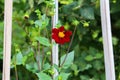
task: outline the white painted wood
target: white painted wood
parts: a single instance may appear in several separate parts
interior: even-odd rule
[[[2,80],[10,80],[10,67],[11,53],[11,42],[12,28],[12,0],[5,0],[4,13],[4,43],[3,58],[3,71]]]
[[[104,52],[105,65],[106,79],[107,80],[115,80],[115,74],[114,63],[113,50],[112,41],[111,28],[110,15],[109,0],[100,0],[101,14],[102,29],[103,40]]]
[[[59,64],[58,55],[58,44],[54,44],[54,42],[54,41],[51,42],[55,45],[53,45],[52,50],[52,63],[58,65]],[[55,28],[55,27],[58,22],[58,0],[54,0],[55,8],[54,10],[55,14],[53,17],[53,28]],[[58,74],[58,73],[56,69],[54,69],[55,70],[54,79]]]

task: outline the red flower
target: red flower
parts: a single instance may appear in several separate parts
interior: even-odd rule
[[[62,44],[66,43],[70,41],[70,37],[72,34],[72,32],[70,31],[65,31],[64,26],[59,27],[61,28],[53,28],[52,31],[52,39],[54,39],[56,43],[61,44]]]

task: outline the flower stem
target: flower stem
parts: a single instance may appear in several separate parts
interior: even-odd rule
[[[14,68],[15,72],[15,76],[16,80],[18,80],[18,74],[16,61],[17,61],[17,54],[15,52],[15,60],[14,64],[15,70]]]
[[[15,72],[16,80],[18,80],[18,75],[16,63],[15,61]]]
[[[75,26],[73,34],[68,48],[66,54],[66,55],[60,67],[62,67],[64,64],[67,58],[69,50],[70,50],[72,44],[75,34],[77,26]]]
[[[37,46],[38,50],[37,49],[38,53],[38,60],[36,55],[37,64],[38,62],[38,66],[39,72],[41,70],[40,59],[40,44],[41,43],[37,42]]]
[[[60,44],[59,49],[60,49],[59,52],[59,57],[58,55],[59,59],[59,66],[58,64],[59,68],[61,66],[60,62],[61,64],[60,60],[61,56],[61,50],[62,46]]]
[[[41,68],[39,60],[41,59],[37,59],[37,48],[36,50],[35,46],[32,46],[32,47],[34,51],[34,58],[36,62],[38,67],[38,71],[42,70],[41,69]]]

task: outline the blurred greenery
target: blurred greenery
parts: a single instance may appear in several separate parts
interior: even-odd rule
[[[11,73],[11,80],[17,80],[15,75],[18,75],[18,79],[21,80],[51,80],[54,73],[54,68],[55,68],[59,71],[60,75],[55,78],[55,80],[105,80],[104,53],[103,55],[102,33],[101,29],[100,8],[100,0],[59,0],[59,22],[57,26],[60,25],[64,25],[65,29],[69,30],[74,31],[75,26],[77,26],[77,30],[76,30],[72,45],[70,49],[70,53],[69,53],[65,63],[62,68],[55,65],[53,67],[51,64],[51,49],[52,45],[57,45],[55,44],[51,44],[52,17],[54,14],[54,7],[53,0],[13,0],[13,21],[12,40]],[[110,5],[111,18],[113,41],[114,52],[115,66],[116,76],[116,80],[120,80],[120,63],[119,65],[120,59],[120,26],[120,9],[117,7],[120,7],[120,0],[110,0]],[[0,64],[2,64],[3,59],[3,31],[4,26],[3,22],[4,14],[4,0],[0,0],[0,54]],[[66,54],[66,51],[70,43],[66,43],[66,44],[59,47],[59,51],[61,56],[60,61],[62,62]],[[0,80],[2,80],[2,65],[0,67]]]

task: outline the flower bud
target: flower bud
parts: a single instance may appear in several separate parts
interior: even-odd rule
[[[71,23],[76,26],[79,24],[79,21],[77,20],[75,20]]]
[[[89,27],[89,22],[84,22],[83,25],[85,27]]]
[[[58,80],[62,80],[62,76],[58,76]]]
[[[24,17],[24,19],[29,19],[29,15],[25,14]]]

